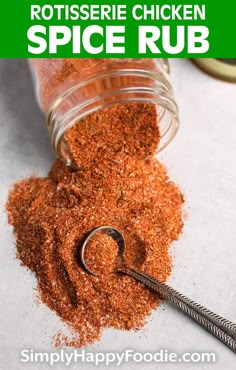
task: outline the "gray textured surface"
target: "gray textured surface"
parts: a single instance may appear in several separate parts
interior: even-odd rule
[[[236,147],[235,143],[236,131],[236,86],[215,80],[200,72],[188,60],[171,60],[171,76],[181,114],[181,125],[179,133],[172,144],[159,157],[168,166],[171,176],[182,188],[185,194],[187,218],[182,238],[174,245],[175,263],[174,272],[169,282],[174,287],[214,311],[236,322],[235,276],[236,266],[236,209]],[[0,236],[0,270],[1,274],[0,293],[0,368],[12,370],[50,368],[46,365],[20,364],[20,349],[31,348],[38,350],[53,350],[50,343],[51,337],[59,327],[64,328],[58,318],[43,306],[37,307],[34,301],[35,278],[14,259],[15,251],[12,230],[8,225],[4,209],[9,187],[21,177],[29,176],[34,172],[40,175],[45,175],[54,158],[43,116],[37,107],[34,97],[30,77],[24,60],[0,60],[0,166],[1,180],[0,205],[1,209]],[[162,348],[175,351],[179,353],[191,351],[214,351],[218,357],[215,364],[162,364],[165,369],[183,368],[190,369],[233,369],[235,364],[235,355],[214,338],[168,304],[164,304],[152,317],[145,329],[137,333],[129,333],[110,330],[105,331],[101,342],[88,349],[99,351],[120,351],[127,348],[132,348],[138,351],[155,351]],[[76,365],[69,368],[94,368],[90,365]],[[138,366],[131,363],[122,367],[130,370]],[[156,364],[147,364],[145,368],[150,369],[158,368]],[[145,365],[138,365],[139,369]]]

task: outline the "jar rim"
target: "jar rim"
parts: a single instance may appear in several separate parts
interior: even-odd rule
[[[167,122],[161,130],[161,140],[158,152],[165,148],[174,137],[178,131],[179,123],[178,108],[173,98],[173,90],[171,85],[164,75],[161,75],[155,72],[138,69],[125,69],[121,69],[94,77],[81,82],[69,89],[53,103],[47,115],[47,123],[51,136],[52,146],[57,155],[70,166],[73,166],[64,138],[67,131],[78,122],[82,119],[100,109],[116,104],[122,104],[134,102],[147,103],[155,104],[160,109],[159,116],[159,126],[166,116]],[[76,105],[64,114],[60,114],[60,107],[67,101],[74,100],[76,91],[96,82],[99,80],[111,78],[121,78],[122,76],[137,77],[142,77],[153,82],[154,86],[124,87],[112,90],[112,93],[99,94],[94,98],[89,99],[85,102]]]

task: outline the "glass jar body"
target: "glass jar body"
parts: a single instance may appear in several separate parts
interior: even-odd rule
[[[158,151],[164,148],[173,138],[177,132],[179,123],[178,116],[178,109],[174,99],[173,92],[168,75],[168,65],[165,59],[119,59],[110,58],[106,59],[33,59],[29,60],[39,104],[47,117],[47,122],[53,147],[57,155],[71,166],[71,160],[65,139],[66,132],[74,125],[91,113],[115,104],[123,104],[132,102],[151,103],[156,105],[158,117],[158,123],[161,139]]]

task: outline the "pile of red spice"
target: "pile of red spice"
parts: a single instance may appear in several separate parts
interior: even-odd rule
[[[104,328],[110,327],[129,330],[142,327],[151,311],[159,305],[160,301],[156,295],[131,278],[113,273],[109,274],[104,266],[111,268],[116,256],[116,247],[111,238],[100,237],[92,243],[89,257],[94,266],[100,267],[101,276],[95,277],[88,274],[81,268],[78,259],[78,249],[82,239],[91,229],[104,225],[109,225],[119,229],[124,235],[126,242],[126,262],[128,266],[135,266],[153,275],[162,281],[166,281],[171,271],[171,260],[168,252],[171,243],[179,237],[182,228],[181,211],[183,197],[179,189],[169,178],[163,165],[155,159],[141,160],[148,147],[140,143],[138,154],[130,139],[134,129],[133,120],[139,109],[142,120],[156,125],[156,116],[153,112],[153,106],[136,105],[132,106],[119,106],[107,109],[104,114],[108,119],[101,124],[107,125],[113,111],[114,123],[121,127],[125,121],[122,141],[115,147],[110,146],[110,137],[100,130],[101,139],[96,137],[98,126],[99,114],[95,113],[81,124],[79,132],[76,126],[67,138],[71,152],[80,170],[74,171],[57,159],[47,177],[43,178],[32,177],[18,182],[11,190],[7,206],[9,221],[14,227],[18,256],[24,264],[36,274],[40,299],[62,319],[71,329],[73,334],[70,339],[60,333],[54,338],[56,345],[84,346],[99,339]],[[149,129],[144,127],[140,119],[138,130],[134,134],[135,142],[139,142],[139,130],[149,136]],[[93,142],[86,142],[89,129],[93,132]],[[83,148],[85,154],[78,157],[77,147]],[[122,150],[126,136],[128,153]],[[116,150],[122,152],[121,157],[112,157]],[[156,142],[159,137],[158,133],[154,134]],[[102,150],[107,147],[107,151]]]

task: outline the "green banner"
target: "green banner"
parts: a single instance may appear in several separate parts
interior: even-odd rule
[[[0,7],[0,24],[1,38],[0,57],[82,57],[106,57],[110,58],[139,57],[159,57],[236,58],[236,0],[229,0],[218,2],[211,0],[159,0],[133,1],[135,0],[102,1],[98,0],[86,2],[77,0],[64,1],[60,0],[54,1],[37,0],[33,1],[25,0],[12,0],[7,2],[2,0]]]

